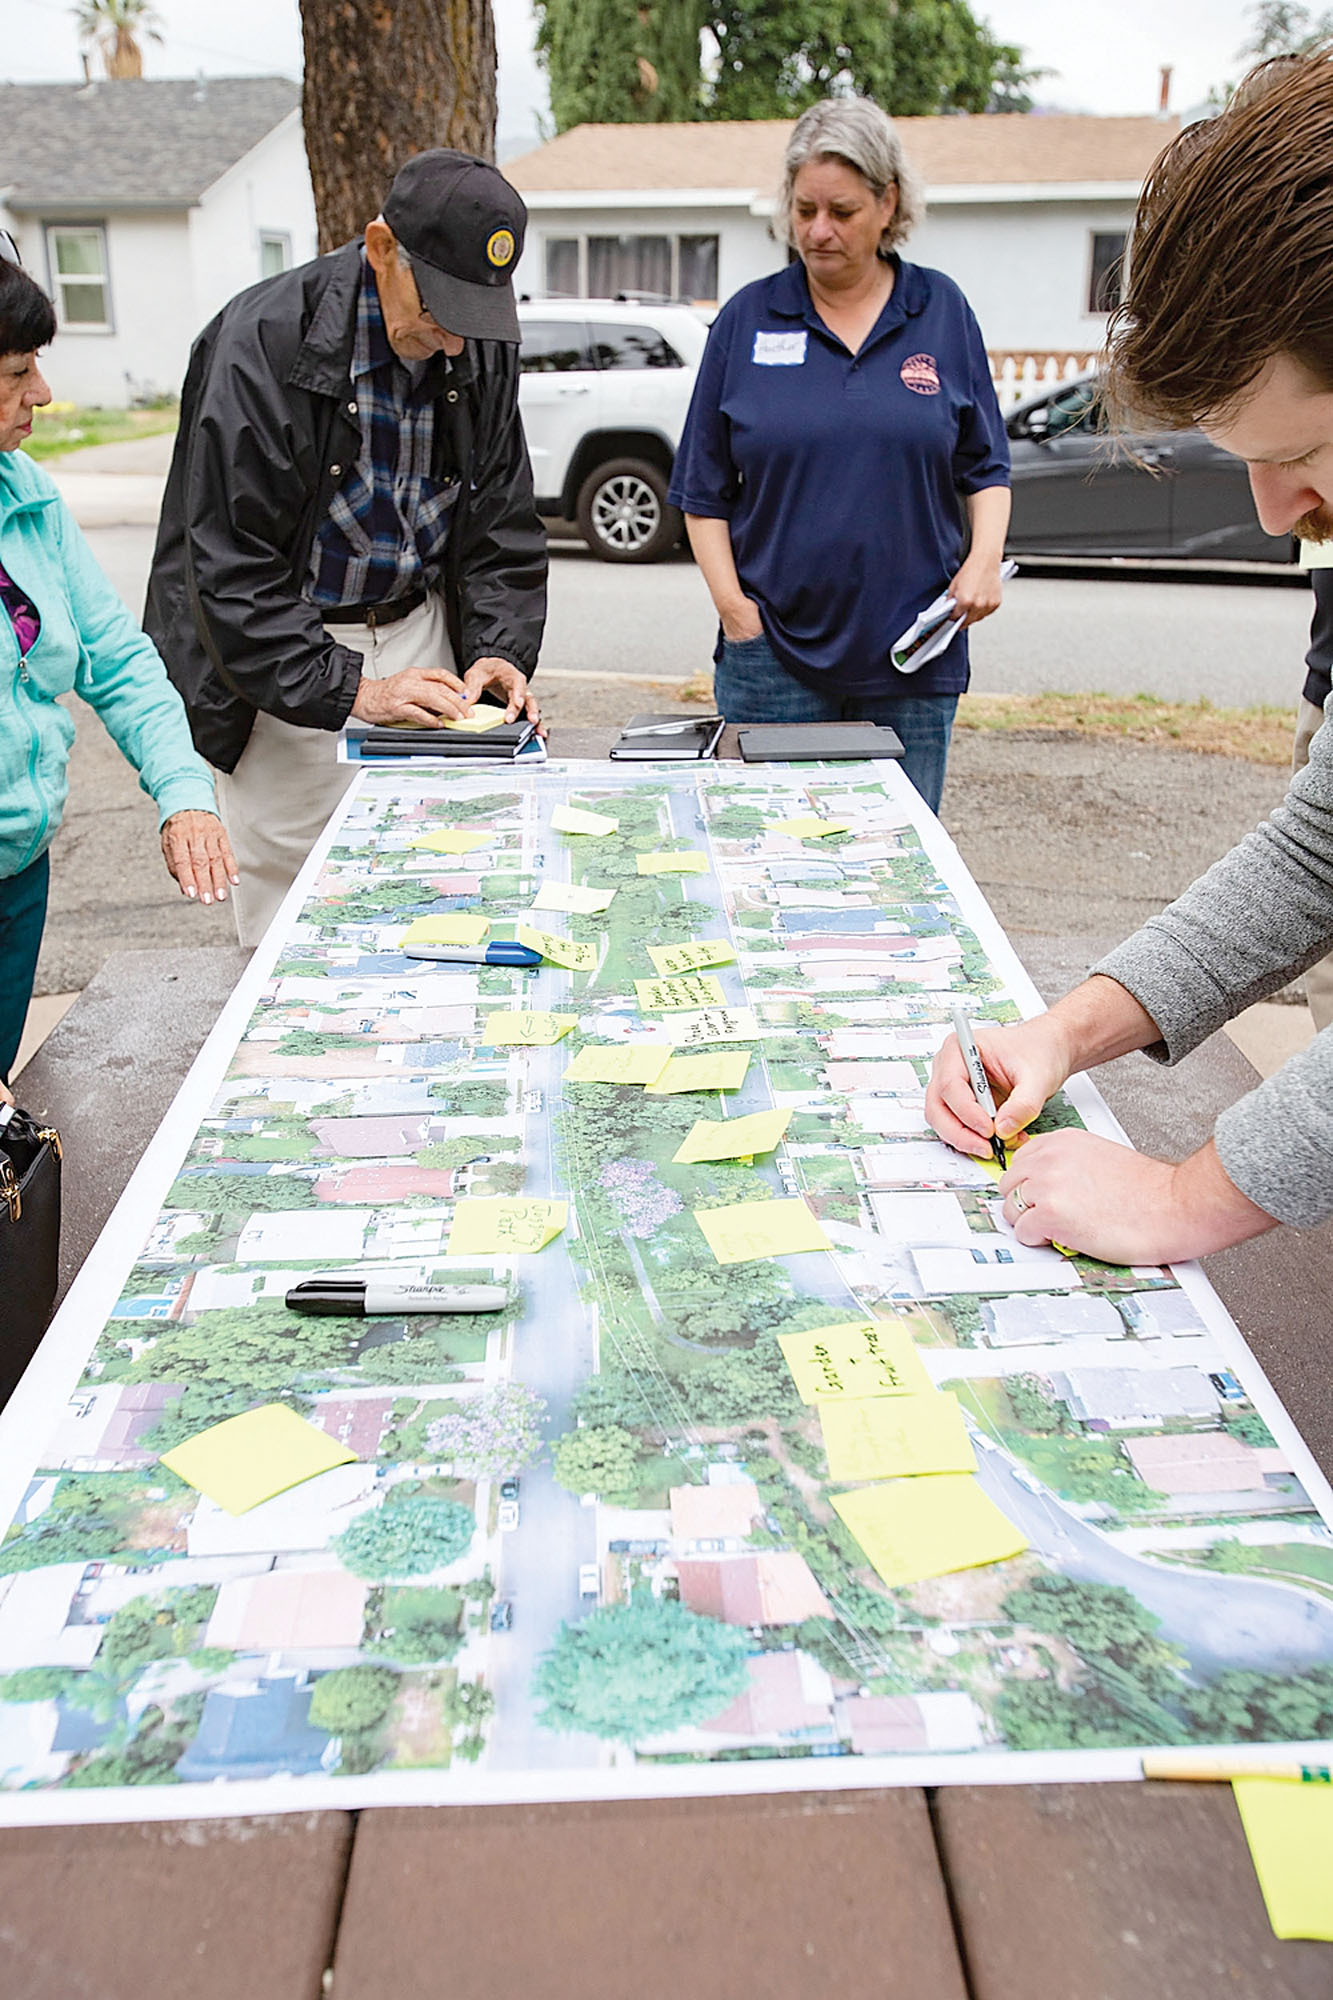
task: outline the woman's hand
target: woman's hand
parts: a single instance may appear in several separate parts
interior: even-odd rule
[[[741,596],[733,603],[729,603],[726,610],[718,612],[724,638],[733,643],[740,643],[762,637],[765,630],[757,604],[750,598]]]
[[[197,810],[188,810],[171,815],[161,828],[161,842],[166,865],[187,898],[200,900],[206,905],[227,899],[227,883],[236,886],[241,878],[224,828],[216,814]]]
[[[1000,575],[1002,556],[975,552],[970,554],[949,584],[948,593],[955,601],[958,614],[956,622],[969,626],[989,616],[1001,606],[1003,587]]]

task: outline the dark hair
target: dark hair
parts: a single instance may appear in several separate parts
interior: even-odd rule
[[[0,259],[0,355],[29,353],[49,344],[56,333],[56,317],[49,297],[19,265]]]
[[[1127,255],[1128,283],[1108,329],[1108,381],[1112,399],[1123,412],[1179,430],[1235,409],[1266,364],[1279,353],[1297,360],[1325,391],[1333,391],[1333,47],[1327,44],[1303,58],[1281,57],[1250,72],[1218,119],[1186,128],[1155,162],[1141,196]]]

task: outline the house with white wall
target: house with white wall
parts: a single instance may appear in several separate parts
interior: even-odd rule
[[[1176,118],[1001,114],[898,119],[905,150],[927,188],[927,216],[905,250],[912,261],[942,269],[959,283],[977,315],[998,377],[1018,386],[1053,357],[1057,371],[1084,363],[1099,348],[1114,295],[1115,274],[1146,172],[1180,127]],[[530,226],[515,283],[531,297],[653,292],[713,305],[787,261],[770,228],[790,122],[776,121],[580,126],[504,166],[530,208]]]
[[[314,257],[317,247],[316,217],[301,127],[299,85],[282,77],[96,81],[85,84],[0,84],[0,224],[14,235],[26,267],[54,298],[59,329],[45,365],[56,399],[117,408],[180,391],[193,338],[231,296],[251,284]]]

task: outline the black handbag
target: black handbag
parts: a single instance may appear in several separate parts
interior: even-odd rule
[[[56,1129],[42,1126],[24,1112],[0,1104],[0,1408],[8,1400],[37,1347],[51,1317],[58,1289],[61,1204],[61,1143]]]

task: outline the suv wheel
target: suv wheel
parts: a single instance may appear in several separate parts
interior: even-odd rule
[[[579,529],[589,547],[604,561],[623,563],[655,561],[667,554],[680,538],[683,524],[681,513],[667,502],[667,482],[660,470],[648,462],[628,458],[605,462],[585,480],[578,497],[576,515]]]

